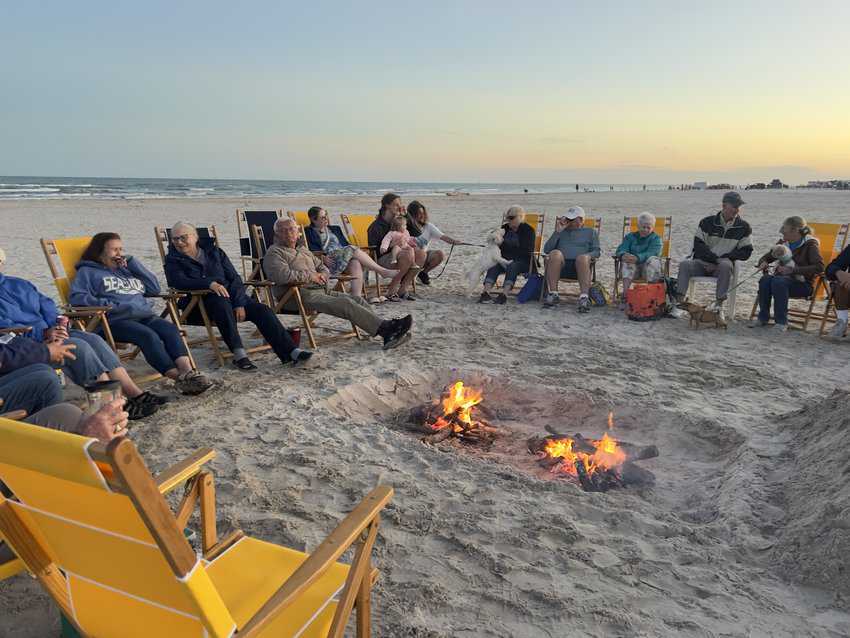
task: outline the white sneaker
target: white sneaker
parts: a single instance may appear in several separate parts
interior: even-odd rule
[[[778,334],[783,334],[787,332],[788,330],[788,325],[786,324],[775,324],[773,328],[774,332]]]
[[[683,317],[687,314],[686,311],[676,306],[674,306],[669,310],[668,314],[675,319],[679,319]]]
[[[833,338],[840,338],[844,337],[846,331],[848,326],[848,319],[838,319],[830,331],[829,336]]]
[[[543,304],[544,308],[550,308],[558,305],[560,301],[558,293],[549,293],[545,298]]]
[[[727,318],[724,310],[722,306],[717,309],[717,314],[718,322],[723,325],[727,324]]]

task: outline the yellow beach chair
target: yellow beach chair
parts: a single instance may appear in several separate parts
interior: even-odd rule
[[[129,438],[116,439],[107,448],[88,438],[0,418],[0,479],[8,485],[15,498],[0,498],[0,531],[59,607],[65,619],[63,635],[105,638],[204,638],[342,637],[354,606],[358,638],[370,636],[370,596],[377,573],[370,563],[379,523],[379,514],[392,497],[393,488],[381,485],[368,494],[312,553],[306,554],[234,532],[221,540],[217,537],[213,475],[202,466],[215,455],[208,449],[154,478]],[[197,504],[200,503],[202,552],[197,555],[182,532]],[[185,484],[185,493],[174,514],[163,494]],[[357,545],[351,565],[337,562],[344,552]]]
[[[115,343],[106,314],[111,306],[83,307],[70,305],[70,289],[76,274],[76,266],[91,241],[92,237],[77,237],[73,238],[51,239],[42,238],[40,242],[63,307],[63,312],[78,328],[91,332],[102,326],[104,338],[123,362],[135,359],[141,352],[141,348]],[[180,296],[172,293],[166,293],[153,296],[164,300],[165,308],[161,316],[168,316],[177,327],[186,346],[188,357],[193,368],[196,368],[192,354],[186,342],[186,334],[179,321],[175,303]],[[152,373],[141,377],[134,377],[135,382],[140,383],[161,379],[160,373]]]
[[[671,260],[670,253],[672,230],[672,217],[662,217],[656,219],[654,230],[662,239],[662,251],[660,257],[662,261],[663,271],[665,277],[670,277],[670,266]],[[621,269],[621,262],[620,258],[615,256],[615,278],[613,286],[613,297],[615,300],[619,299],[619,287],[622,280]],[[625,238],[626,234],[637,232],[638,228],[638,217],[624,217],[623,223],[622,238]],[[634,281],[642,281],[638,279]]]

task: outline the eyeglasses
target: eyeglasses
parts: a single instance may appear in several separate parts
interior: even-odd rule
[[[507,220],[511,220],[516,219],[516,217],[515,215],[511,215],[506,217]]]
[[[187,243],[189,239],[190,235],[188,234],[177,236],[173,236],[171,240],[175,243]]]

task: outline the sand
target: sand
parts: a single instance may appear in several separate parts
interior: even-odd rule
[[[309,551],[377,483],[393,484],[396,496],[384,515],[375,560],[382,573],[374,598],[375,634],[388,637],[723,636],[850,636],[850,586],[846,558],[850,543],[850,489],[847,485],[849,343],[834,344],[796,331],[782,336],[737,322],[726,331],[688,329],[685,319],[636,324],[612,308],[579,315],[571,303],[545,313],[536,305],[478,306],[466,292],[462,274],[477,249],[457,249],[445,273],[413,303],[379,306],[381,315],[412,311],[415,335],[408,347],[385,353],[376,342],[347,342],[324,346],[307,369],[283,370],[269,354],[256,358],[262,370],[253,376],[215,367],[208,349],[195,354],[220,385],[200,399],[182,398],[135,428],[133,436],[152,468],[159,470],[203,446],[215,446],[220,530],[237,526],[258,537]],[[298,209],[321,202],[332,214],[375,210],[374,200],[328,197],[269,201],[196,200],[1,202],[0,209],[9,274],[31,277],[44,291],[53,292],[37,239],[110,229],[122,232],[128,249],[161,275],[152,226],[181,220],[217,225],[230,254],[237,255],[235,209],[241,206]],[[478,241],[513,202],[552,215],[576,203],[603,217],[602,250],[608,256],[619,241],[622,216],[646,210],[674,215],[673,260],[686,256],[697,219],[715,209],[720,193],[677,192],[423,198],[444,233]],[[640,463],[656,475],[655,487],[591,494],[541,468],[524,447],[525,438],[551,428],[593,436],[605,431],[608,412],[614,411],[615,434],[635,443],[658,445],[661,455]],[[404,414],[458,376],[473,380],[485,390],[485,405],[503,434],[490,450],[424,445],[401,424]],[[746,192],[744,213],[754,228],[758,255],[775,241],[782,218],[795,213],[817,221],[850,221],[850,198],[840,192]],[[0,637],[42,637],[57,628],[57,612],[33,580],[21,576],[0,584]],[[749,314],[755,280],[741,290],[739,313]],[[600,261],[600,277],[610,283],[612,259]]]

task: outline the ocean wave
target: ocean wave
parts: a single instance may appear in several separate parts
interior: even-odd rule
[[[0,193],[8,192],[17,193],[29,193],[52,192],[60,192],[60,189],[54,188],[43,187],[36,185],[27,185],[30,186],[34,186],[31,188],[0,188]]]

